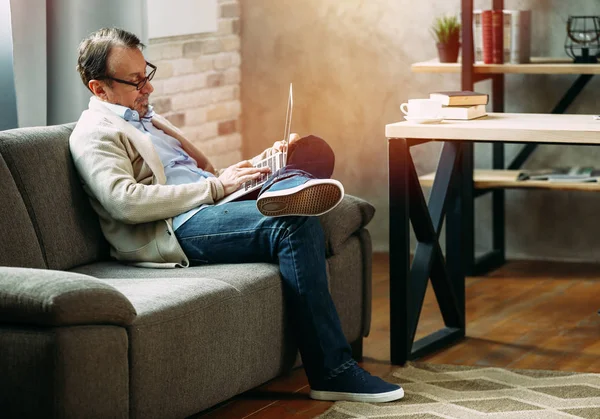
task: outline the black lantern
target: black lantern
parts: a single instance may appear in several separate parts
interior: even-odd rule
[[[596,16],[569,16],[567,24],[567,36],[565,40],[565,50],[568,55],[573,58],[575,63],[597,63],[600,55],[600,17]]]

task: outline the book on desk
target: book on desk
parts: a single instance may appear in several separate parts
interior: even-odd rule
[[[438,101],[442,104],[440,117],[444,119],[465,120],[469,120],[481,117],[487,115],[486,106],[489,101],[489,95],[470,91],[450,91],[446,92],[434,92],[430,94],[430,99]]]
[[[487,105],[489,101],[489,95],[470,91],[445,91],[441,92],[434,92],[430,93],[430,98],[441,102],[443,106],[462,106],[483,105]]]
[[[441,118],[446,119],[465,120],[469,120],[482,117],[487,115],[486,109],[485,105],[473,105],[471,106],[443,106],[441,112]]]

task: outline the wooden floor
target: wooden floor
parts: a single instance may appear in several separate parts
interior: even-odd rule
[[[420,360],[434,363],[491,366],[532,369],[550,369],[589,372],[600,372],[600,316],[596,313],[600,307],[600,265],[545,262],[511,262],[484,277],[467,278],[467,338],[450,348]],[[302,368],[228,401],[197,417],[204,419],[250,418],[257,419],[314,418],[329,408],[332,403],[315,401],[308,399],[308,385]],[[374,374],[381,375],[396,367],[390,365],[389,345],[388,254],[375,254],[373,266],[373,306],[371,335],[365,339],[363,367]],[[427,293],[416,338],[438,329],[443,325],[431,287]]]

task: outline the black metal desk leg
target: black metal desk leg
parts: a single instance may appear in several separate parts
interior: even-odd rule
[[[408,171],[409,147],[406,139],[389,139],[388,143],[389,185],[389,223],[390,287],[390,327],[391,363],[397,365],[403,365],[408,359],[412,345],[410,338],[410,331],[408,323],[408,303],[409,293],[408,284],[410,260],[409,200],[408,179]]]
[[[443,147],[428,205],[424,197],[417,173],[409,151],[411,145],[416,145],[420,141],[408,139],[389,139],[390,245],[390,316],[391,360],[393,364],[402,364],[448,345],[463,337],[465,333],[464,308],[464,276],[462,272],[463,261],[458,250],[458,259],[454,261],[452,272],[448,271],[439,243],[439,237],[448,204],[461,203],[463,198],[453,188],[455,176],[460,168],[459,159],[461,149],[458,143],[448,142]],[[415,342],[415,335],[429,278],[431,280],[444,321],[445,327]],[[414,228],[417,245],[412,266],[410,262],[410,222]],[[463,224],[457,225],[455,240],[462,240],[464,236],[460,230]],[[458,216],[463,217],[461,206],[453,206]]]
[[[464,211],[464,205],[472,203],[472,178],[472,171],[465,173],[458,173],[458,177],[454,180],[451,190],[448,208],[446,214],[446,268],[449,277],[454,286],[457,302],[459,306],[459,310],[462,314],[462,325],[458,326],[462,329],[462,335],[464,336],[466,326],[465,309],[465,243],[464,227],[472,223],[468,211]],[[461,152],[460,159],[464,157],[470,158],[469,152],[465,153],[465,148],[472,148],[472,144],[466,143],[460,143]],[[464,167],[464,163],[460,162],[458,166]]]
[[[451,275],[446,266],[446,262],[439,244],[441,230],[448,206],[453,203],[452,197],[460,164],[461,146],[456,141],[444,142],[428,204],[426,201],[412,159],[409,159],[410,171],[409,185],[410,197],[410,218],[415,234],[417,244],[409,276],[409,287],[410,295],[409,314],[410,338],[413,343],[409,359],[415,359],[443,348],[464,337],[465,332],[464,309],[464,289],[458,289],[456,273]],[[415,341],[415,335],[426,291],[428,280],[430,280],[443,318],[445,327]],[[459,227],[457,240],[461,240],[465,237]],[[459,259],[459,268],[465,262]]]

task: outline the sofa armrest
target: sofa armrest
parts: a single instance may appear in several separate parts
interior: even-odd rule
[[[137,313],[131,302],[120,292],[110,285],[98,279],[85,275],[61,271],[23,268],[0,267],[0,323],[11,324],[15,323],[42,326],[69,326],[73,325],[110,324],[122,326],[131,325]]]
[[[324,232],[328,256],[338,254],[346,240],[367,225],[371,220],[375,213],[375,208],[368,202],[360,198],[349,195],[345,195],[341,203],[331,211],[321,216],[320,219]]]

